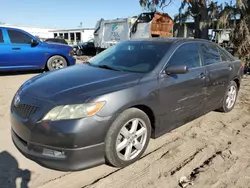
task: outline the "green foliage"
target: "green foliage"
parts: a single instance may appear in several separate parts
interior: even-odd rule
[[[220,17],[220,24],[221,22],[224,27],[227,27],[232,28],[231,36],[230,36],[232,44],[233,44],[236,50],[237,56],[238,54],[239,58],[243,59],[250,54],[250,0],[236,0],[236,4],[228,4],[226,3],[224,8],[221,12]],[[234,21],[234,25],[233,27],[229,24],[233,19]]]
[[[216,28],[228,28],[232,29],[231,36],[231,41],[234,46],[239,57],[244,57],[250,54],[250,0],[236,0],[234,4],[232,0],[229,2],[225,0],[225,3],[221,4],[214,0],[182,0],[181,5],[179,9],[179,13],[174,18],[175,22],[183,23],[187,21],[189,18],[193,18],[195,25],[195,38],[208,38],[208,27],[209,27],[217,21],[216,24]],[[140,5],[144,8],[150,10],[156,10],[160,8],[162,9],[170,4],[173,0],[139,0]],[[230,24],[233,20],[235,25]],[[213,25],[213,29],[215,26]]]
[[[139,0],[139,2],[141,6],[142,7],[147,10],[152,11],[156,11],[156,10],[161,8],[162,9],[167,6],[173,1],[171,0]]]

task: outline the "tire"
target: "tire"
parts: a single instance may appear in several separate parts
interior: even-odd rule
[[[49,71],[53,71],[54,70],[63,68],[67,67],[67,62],[65,58],[61,56],[57,55],[55,55],[48,59],[47,64],[47,68]]]
[[[77,57],[78,56],[82,56],[83,54],[83,53],[79,48],[76,52]]]
[[[139,159],[145,151],[148,145],[151,135],[151,124],[148,116],[142,111],[136,108],[130,108],[121,113],[113,123],[110,128],[106,136],[105,143],[105,158],[109,164],[115,167],[124,167],[133,163]],[[132,126],[132,121],[134,124],[138,122],[136,131],[132,130],[137,126]],[[122,149],[119,151],[117,151],[119,145],[125,147],[119,147]],[[125,155],[127,151],[128,154],[131,150],[130,155]],[[140,134],[136,137],[136,132]],[[128,130],[122,132],[120,130]],[[127,135],[126,137],[123,135]]]
[[[222,107],[218,109],[220,111],[226,113],[232,111],[232,110],[234,107],[237,99],[238,93],[238,87],[235,81],[231,81],[225,93],[224,98],[222,103]],[[229,103],[230,99],[231,101],[230,106]],[[233,92],[234,90],[235,94],[233,94]]]

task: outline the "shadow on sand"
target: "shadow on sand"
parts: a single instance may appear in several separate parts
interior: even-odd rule
[[[44,72],[46,71],[36,70],[35,71],[33,70],[31,71],[14,71],[4,72],[0,72],[0,77],[5,76],[13,76],[18,75],[33,74],[39,74]]]
[[[4,152],[0,152],[0,187],[3,188],[14,188],[18,187],[23,188],[28,188],[28,184],[30,180],[31,174],[31,173],[29,170],[25,169],[26,170],[19,169],[18,161],[9,153],[6,151],[2,151]],[[19,177],[21,181],[20,186],[18,186],[16,185],[16,181]]]

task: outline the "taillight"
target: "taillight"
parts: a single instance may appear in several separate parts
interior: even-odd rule
[[[245,69],[243,62],[241,65],[243,71],[244,71],[244,67]]]

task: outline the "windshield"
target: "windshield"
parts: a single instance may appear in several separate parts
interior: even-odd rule
[[[111,69],[123,71],[133,72],[146,73],[152,71],[160,61],[166,53],[170,47],[170,43],[143,41],[144,42],[138,41],[134,42],[128,41],[130,42],[122,42],[112,47],[111,47],[99,54],[89,60],[89,64],[93,66],[102,67],[108,67]]]

